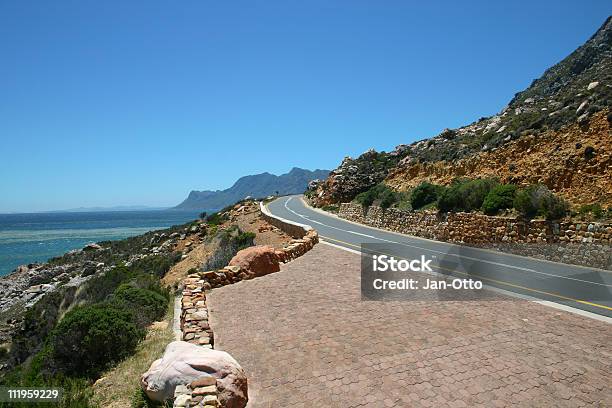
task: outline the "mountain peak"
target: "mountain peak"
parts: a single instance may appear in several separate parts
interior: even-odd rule
[[[220,209],[236,202],[248,196],[258,198],[262,198],[270,195],[279,194],[283,195],[290,194],[298,194],[305,191],[310,181],[317,179],[325,179],[330,172],[326,170],[318,170],[312,171],[294,167],[287,173],[277,176],[268,172],[252,175],[244,176],[240,178],[228,189],[219,191],[191,191],[188,197],[182,203],[174,208],[178,209],[201,210],[215,210]]]

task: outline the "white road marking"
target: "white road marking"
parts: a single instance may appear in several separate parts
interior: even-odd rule
[[[576,281],[596,285],[607,287],[612,287],[612,285],[585,280],[538,271],[530,268],[526,268],[482,259],[435,250],[405,243],[386,239],[373,236],[332,226],[319,221],[314,220],[306,216],[299,213],[288,207],[289,202],[295,197],[289,197],[284,204],[285,209],[297,216],[307,220],[310,222],[325,226],[325,227],[377,240],[385,242],[392,243],[409,247],[423,251],[427,251],[454,257],[500,266],[538,274],[553,277]]]

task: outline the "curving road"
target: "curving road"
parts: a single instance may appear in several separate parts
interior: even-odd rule
[[[360,251],[361,244],[375,244],[388,243],[388,254],[399,258],[414,259],[424,255],[432,260],[432,269],[437,272],[462,278],[469,277],[482,280],[486,285],[530,298],[563,305],[612,318],[612,272],[608,271],[552,262],[459,245],[440,242],[386,231],[346,221],[335,216],[307,206],[299,195],[279,198],[267,204],[268,210],[275,216],[303,224],[310,225],[318,231],[322,240],[352,250]]]

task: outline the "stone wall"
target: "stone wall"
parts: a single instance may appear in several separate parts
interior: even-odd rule
[[[404,211],[392,208],[384,210],[374,205],[365,210],[361,205],[353,203],[341,203],[338,216],[348,220],[383,229],[440,241],[467,244],[473,246],[498,249],[502,251],[554,261],[607,269],[612,269],[612,224],[607,224],[576,222],[551,222],[543,220],[525,220],[517,218],[490,216],[473,213],[453,213],[443,214],[427,211]]]
[[[266,207],[263,202],[260,202],[260,209],[264,220],[280,229],[286,233],[290,236],[298,239],[303,238],[308,231],[313,229],[309,226],[293,222],[282,218],[276,217],[271,214]]]

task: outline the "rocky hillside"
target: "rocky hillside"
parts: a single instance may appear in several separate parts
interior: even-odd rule
[[[220,209],[232,204],[249,196],[256,198],[262,198],[271,195],[278,194],[282,195],[291,194],[299,194],[305,191],[310,181],[320,179],[324,179],[329,175],[329,170],[316,170],[312,171],[294,167],[290,172],[279,176],[267,173],[246,176],[241,178],[231,187],[225,190],[213,191],[192,191],[189,195],[182,203],[175,207],[175,209],[186,210],[203,210]]]
[[[598,31],[584,44],[560,62],[547,70],[524,91],[517,94],[503,110],[492,117],[484,118],[458,129],[446,129],[437,136],[407,145],[399,145],[390,153],[369,151],[355,159],[348,157],[324,182],[312,184],[308,194],[315,205],[324,205],[350,200],[360,193],[383,181],[396,190],[405,191],[425,180],[447,184],[454,178],[465,176],[476,177],[495,176],[507,182],[526,184],[540,182],[564,196],[574,205],[597,202],[608,206],[612,205],[612,163],[610,158],[612,142],[610,131],[610,103],[612,95],[612,18],[609,17]]]

